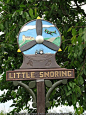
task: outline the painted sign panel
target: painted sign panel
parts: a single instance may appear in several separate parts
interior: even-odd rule
[[[30,80],[45,79],[68,79],[76,77],[74,75],[74,69],[64,69],[60,68],[62,69],[39,69],[41,70],[35,69],[30,69],[32,70],[28,69],[17,71],[7,71],[6,74],[6,79],[7,81],[11,81],[14,80],[12,81],[17,80]]]
[[[34,21],[33,19],[33,21],[26,23],[21,29],[19,33],[18,41],[19,47],[21,50],[23,46],[28,47],[27,44],[28,46],[28,42],[31,43],[33,42],[30,41],[36,41],[36,39],[37,35],[38,37],[37,32],[36,30],[38,26],[35,19]],[[50,42],[53,43],[52,46],[52,48],[54,44],[59,48],[61,44],[61,36],[59,31],[57,27],[51,23],[47,21],[43,20],[41,20],[42,24],[42,35],[41,35],[46,42],[47,40],[49,45]],[[50,48],[50,46],[49,48],[47,44],[47,47],[43,41],[43,43],[39,43],[35,42],[35,44],[33,43],[33,45],[29,48],[28,49],[26,48],[27,49],[21,52],[25,55],[31,54],[31,55],[35,54],[33,55],[38,54],[55,54],[58,50],[57,48],[57,51]],[[29,46],[31,45],[30,43]],[[40,29],[39,31],[41,31]]]

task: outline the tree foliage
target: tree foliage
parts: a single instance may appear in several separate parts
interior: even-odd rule
[[[86,110],[86,84],[85,80],[86,76],[86,15],[83,9],[81,9],[81,6],[86,3],[84,0],[73,0],[74,4],[72,5],[70,0],[51,0],[53,1],[39,0],[1,0],[0,5],[0,32],[4,32],[0,37],[0,74],[4,73],[3,74],[0,81],[0,90],[2,90],[7,89],[7,93],[2,94],[2,96],[0,96],[0,102],[5,102],[12,99],[13,101],[13,105],[11,105],[16,107],[13,111],[17,111],[18,112],[23,109],[24,106],[28,111],[29,112],[34,112],[33,110],[29,109],[28,101],[30,100],[30,95],[26,93],[25,89],[21,87],[15,87],[12,82],[7,82],[6,79],[6,71],[8,70],[12,70],[19,69],[22,63],[23,57],[21,53],[17,53],[18,46],[17,43],[17,38],[20,28],[27,22],[37,18],[37,16],[43,17],[44,19],[49,21],[53,23],[57,26],[61,33],[62,38],[62,42],[61,46],[62,52],[56,54],[56,60],[59,65],[63,68],[71,69],[75,69],[75,79],[70,80],[70,78],[68,81],[66,85],[62,85],[62,84],[58,86],[58,90],[56,89],[55,89],[50,97],[51,106],[58,106],[60,103],[66,105],[72,105],[72,103],[77,111],[78,111],[76,104],[78,102],[80,106],[84,110]],[[24,83],[28,84],[30,82],[28,81],[24,81]],[[56,79],[51,82],[56,82]],[[49,88],[46,88],[46,93],[48,89]],[[36,89],[34,89],[34,90],[36,94]],[[54,99],[56,100],[54,103]]]

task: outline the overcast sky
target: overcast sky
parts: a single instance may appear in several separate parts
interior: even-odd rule
[[[68,113],[66,112],[70,112],[74,111],[74,110],[73,106],[69,107],[68,105],[68,107],[64,106],[61,107],[61,106],[57,107],[58,108],[54,107],[53,109],[49,110],[49,112],[55,113],[59,112],[58,113],[62,111]],[[10,105],[12,104],[12,100],[10,101],[9,101],[5,103],[1,103],[0,106],[0,111],[3,110],[6,112],[8,112],[14,108],[11,108]],[[85,14],[86,12],[86,5],[83,5],[82,8],[83,9],[85,10]],[[3,94],[3,91],[0,91],[0,95]],[[3,33],[1,32],[0,32],[1,35]],[[4,90],[5,92],[7,91],[5,90]],[[31,102],[30,101],[30,103],[31,103]]]

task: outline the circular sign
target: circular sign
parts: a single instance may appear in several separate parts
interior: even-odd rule
[[[18,40],[18,44],[21,51],[24,55],[34,55],[41,54],[39,55],[46,54],[54,54],[58,51],[61,44],[61,36],[59,31],[57,27],[51,23],[45,20],[40,19],[36,19],[36,20],[31,21],[25,24],[21,29],[19,33]]]

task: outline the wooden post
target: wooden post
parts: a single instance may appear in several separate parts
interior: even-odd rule
[[[42,114],[43,115],[45,115],[45,89],[44,80],[37,80],[37,115],[42,115],[40,114],[41,112]]]

